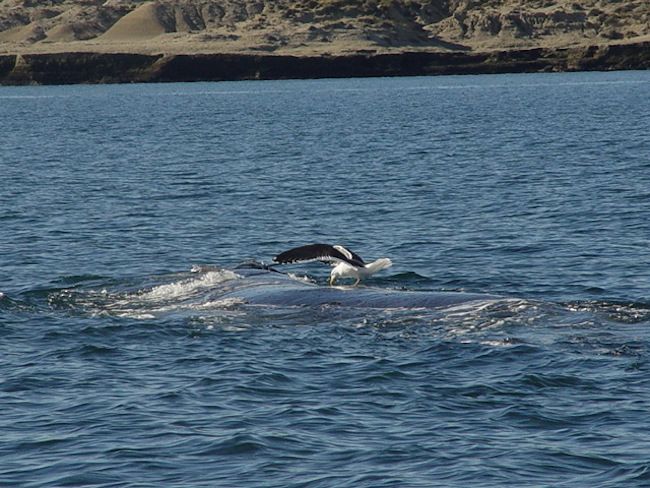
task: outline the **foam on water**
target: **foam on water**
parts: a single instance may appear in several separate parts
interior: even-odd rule
[[[288,273],[288,276],[292,279],[302,282],[306,283],[315,284],[317,281],[313,278],[310,277],[306,275],[301,275],[293,273]]]
[[[160,301],[186,298],[203,289],[210,288],[225,282],[242,278],[241,276],[230,270],[222,269],[224,270],[211,271],[200,273],[198,277],[186,279],[167,284],[159,285],[150,290],[138,295],[138,298],[143,300]]]

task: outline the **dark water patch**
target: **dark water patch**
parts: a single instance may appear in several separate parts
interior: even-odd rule
[[[205,456],[209,457],[214,456],[240,456],[255,455],[261,451],[265,450],[266,446],[262,439],[258,436],[247,434],[236,434],[205,449],[201,450],[196,453],[197,456]]]
[[[63,276],[53,283],[58,284],[69,286],[82,285],[96,285],[100,283],[104,284],[104,286],[108,285],[111,281],[108,277],[90,274],[84,275],[77,275]]]
[[[520,381],[524,387],[530,387],[534,389],[543,388],[583,388],[589,383],[592,387],[596,382],[589,382],[583,379],[573,376],[565,375],[526,374]]]
[[[13,323],[22,322],[29,319],[30,313],[36,312],[35,307],[28,302],[24,300],[13,298],[5,294],[0,292],[0,312],[6,318],[12,317],[12,321],[6,320],[0,320],[0,331],[4,328],[8,329],[9,324]]]
[[[104,345],[86,344],[78,351],[79,356],[84,357],[88,357],[90,358],[104,356],[112,356],[120,353],[120,349],[116,347],[112,347]]]
[[[619,417],[608,410],[603,410],[594,412],[571,414],[552,408],[545,407],[532,403],[509,407],[501,416],[501,421],[514,424],[525,430],[534,431],[538,430],[543,431],[556,431],[560,429],[573,429],[583,425],[591,426],[594,428],[597,426],[604,426],[618,421]]]
[[[29,372],[29,368],[34,369],[34,365],[21,365],[21,373],[5,377],[0,385],[0,389],[7,393],[48,391],[51,388],[55,388],[67,385],[69,381],[65,378],[50,374],[33,372]]]
[[[410,289],[414,288],[419,289],[428,285],[432,285],[436,282],[428,277],[419,274],[415,272],[409,271],[410,272],[405,272],[383,277],[374,277],[371,281],[372,284],[376,284],[378,286],[393,286],[405,289]]]

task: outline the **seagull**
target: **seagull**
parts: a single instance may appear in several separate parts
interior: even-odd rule
[[[337,278],[355,278],[356,280],[353,286],[357,286],[361,280],[366,278],[382,270],[392,266],[392,261],[387,258],[381,258],[371,263],[366,264],[360,256],[343,246],[317,243],[297,247],[286,251],[274,257],[273,261],[279,264],[283,264],[300,262],[319,261],[331,264],[333,268],[328,281],[329,285],[334,285]]]

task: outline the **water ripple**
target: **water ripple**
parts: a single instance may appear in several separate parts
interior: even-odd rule
[[[115,86],[2,88],[0,224],[2,271],[0,278],[0,433],[0,485],[36,488],[55,486],[138,487],[394,487],[644,486],[650,484],[646,419],[650,404],[648,234],[648,72],[592,73]],[[249,286],[234,267],[246,259],[266,260],[294,244],[337,241],[368,258],[391,257],[394,266],[361,286],[399,293],[487,293],[497,298],[437,307],[344,307],[334,301],[312,306],[257,306],[231,293]],[[329,268],[308,264],[287,269],[302,287],[325,286]]]

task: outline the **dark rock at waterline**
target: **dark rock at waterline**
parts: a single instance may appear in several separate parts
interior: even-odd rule
[[[44,84],[213,81],[261,79],[294,79],[317,78],[434,75],[498,73],[650,69],[650,42],[643,43],[569,48],[546,48],[485,52],[411,52],[384,54],[371,53],[333,56],[303,56],[260,54],[224,54],[148,55],[142,54],[69,52],[65,53],[8,55],[0,56],[0,84],[9,85]]]

